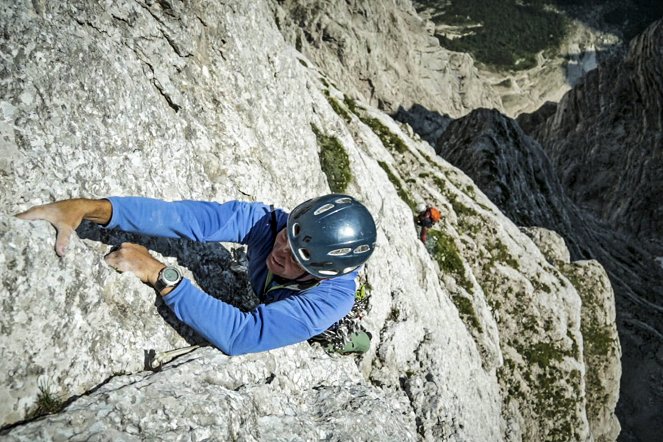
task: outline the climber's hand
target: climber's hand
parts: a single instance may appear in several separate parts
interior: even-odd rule
[[[115,248],[108,254],[104,258],[107,264],[120,272],[130,272],[136,275],[143,282],[154,286],[157,280],[160,271],[165,265],[153,257],[145,247],[137,244],[129,243],[122,243],[119,247]]]
[[[17,214],[17,217],[24,220],[44,220],[50,222],[55,228],[57,233],[56,237],[55,250],[59,256],[64,256],[67,247],[69,243],[71,234],[80,224],[83,219],[88,219],[95,222],[104,224],[109,221],[112,211],[111,203],[107,200],[71,199],[33,207],[24,212]]]

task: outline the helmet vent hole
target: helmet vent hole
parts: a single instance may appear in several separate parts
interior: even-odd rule
[[[360,254],[368,252],[370,250],[370,246],[364,244],[355,248],[353,252],[355,254]]]
[[[329,261],[325,261],[327,262],[314,262],[310,264],[311,267],[320,268],[330,267],[334,265],[334,263]]]
[[[344,269],[343,268],[342,274],[346,274],[351,272],[353,271],[358,267],[348,267]]]
[[[299,224],[297,223],[295,223],[292,227],[292,235],[295,237],[297,237],[301,231],[301,228]]]
[[[352,199],[347,197],[342,197],[344,198],[340,198],[336,200],[335,199],[335,203],[340,204],[348,204],[352,203]]]
[[[302,242],[307,243],[308,243],[312,240],[311,236],[307,235],[302,239]]]
[[[332,276],[336,276],[339,272],[338,271],[326,270],[320,270],[318,273],[322,275]]]
[[[316,215],[316,216],[326,212],[330,210],[334,207],[334,204],[328,203],[329,204],[324,204],[324,205],[315,210],[314,215]]]
[[[300,258],[306,261],[310,260],[310,254],[308,250],[307,249],[299,248],[298,251]]]
[[[342,248],[334,250],[328,252],[328,255],[333,256],[343,256],[348,254],[353,250],[350,248]]]

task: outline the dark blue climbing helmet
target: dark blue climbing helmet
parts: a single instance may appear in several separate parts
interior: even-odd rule
[[[309,200],[297,206],[290,214],[287,221],[287,233],[292,252],[298,263],[309,273],[318,278],[328,278],[342,275],[352,272],[369,258],[375,249],[376,229],[374,219],[366,207],[351,196],[340,194],[330,194]]]

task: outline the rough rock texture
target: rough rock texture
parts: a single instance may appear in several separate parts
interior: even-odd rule
[[[438,140],[437,151],[446,159],[471,176],[482,189],[516,224],[524,226],[541,226],[560,232],[568,246],[573,260],[593,258],[604,266],[614,286],[619,330],[624,353],[622,360],[624,372],[618,414],[622,423],[628,423],[627,437],[650,438],[660,429],[659,412],[663,407],[660,385],[663,367],[657,355],[661,337],[660,301],[662,288],[660,282],[663,276],[647,244],[632,236],[617,232],[584,210],[580,209],[566,196],[548,159],[538,143],[523,133],[514,121],[494,111],[478,110],[463,118],[452,122]],[[643,396],[649,399],[645,402],[641,401]]]
[[[579,20],[572,20],[569,26],[569,32],[558,50],[548,54],[540,53],[537,58],[537,66],[523,71],[497,72],[481,66],[479,70],[482,77],[489,81],[493,88],[500,96],[506,114],[514,118],[523,113],[534,112],[547,101],[557,102],[589,72],[596,68],[600,60],[608,57],[610,53],[618,51],[622,46],[621,40],[613,34],[584,23]]]
[[[32,441],[39,439],[70,440],[173,440],[183,438],[190,440],[355,440],[361,439],[400,440],[417,440],[415,418],[406,398],[394,392],[383,391],[367,383],[358,373],[351,358],[327,358],[323,351],[299,346],[271,352],[265,355],[252,355],[230,358],[213,349],[202,349],[179,359],[156,374],[145,372],[115,377],[95,391],[78,399],[60,413],[15,428],[4,441]],[[381,423],[378,425],[358,425],[357,420]]]
[[[563,13],[568,20],[568,28],[565,36],[559,47],[539,52],[536,58],[536,66],[523,70],[502,69],[477,63],[480,76],[488,82],[501,99],[505,114],[514,118],[522,113],[534,112],[547,101],[556,102],[588,72],[596,68],[599,60],[604,58],[610,53],[620,50],[623,46],[618,30],[602,21],[601,16],[616,6],[603,2],[592,4],[592,11],[582,11],[583,7],[575,9],[573,3],[556,2],[552,8],[570,9]],[[436,24],[432,21],[428,21],[426,26],[432,34],[452,38],[473,33],[476,22],[468,25],[456,24]],[[414,0],[413,4],[420,16],[426,20],[435,19],[444,22],[444,15],[440,15],[439,2]]]
[[[436,158],[428,143],[412,140],[391,118],[364,103],[343,104],[343,92],[329,86],[329,79],[284,40],[274,20],[274,5],[265,2],[127,1],[115,2],[32,2],[0,5],[2,74],[0,82],[4,163],[0,179],[0,266],[3,288],[0,321],[1,385],[2,438],[28,440],[71,437],[124,439],[179,438],[381,440],[591,440],[587,370],[583,356],[581,297],[567,277],[457,169]],[[366,325],[374,337],[370,352],[359,358],[333,357],[308,344],[232,359],[210,348],[179,359],[155,374],[142,371],[145,349],[164,350],[198,340],[155,305],[155,293],[128,275],[117,274],[102,262],[103,254],[127,236],[84,225],[65,259],[53,255],[53,230],[45,223],[19,221],[10,215],[35,204],[66,197],[140,194],[168,199],[260,200],[291,208],[302,199],[329,191],[311,124],[338,140],[347,152],[353,178],[347,191],[362,199],[379,221],[378,249],[365,269],[371,295]],[[189,276],[210,293],[248,307],[252,300],[241,273],[234,272],[229,244],[206,245],[132,237],[168,260],[189,269]],[[418,241],[409,204],[419,197],[446,209],[430,252]],[[39,386],[67,400],[67,409],[51,417],[21,423],[44,397]]]
[[[368,110],[363,120],[374,117],[405,141],[405,147],[391,149],[392,156],[382,166],[392,172],[392,180],[400,189],[400,195],[411,201],[423,200],[443,209],[443,220],[437,231],[441,238],[437,244],[428,244],[429,250],[440,267],[440,275],[482,354],[484,368],[496,363],[493,349],[499,346],[501,352],[497,376],[503,396],[502,412],[506,421],[505,440],[585,440],[594,437],[585,412],[586,373],[582,356],[583,338],[576,330],[579,325],[580,300],[573,286],[563,275],[560,268],[550,263],[532,243],[523,240],[521,232],[503,216],[467,177],[434,156],[434,151],[424,142],[411,142],[396,124]],[[619,365],[619,354],[606,354],[607,366]],[[610,378],[611,392],[618,391],[618,379]],[[498,342],[494,342],[493,327],[498,329]],[[613,344],[619,347],[617,336],[613,335]],[[598,299],[610,301],[609,295]],[[608,410],[615,406],[607,401]],[[503,221],[495,223],[495,217]]]
[[[538,144],[524,133],[515,121],[494,110],[478,109],[463,118],[452,121],[437,142],[435,149],[438,154],[467,173],[489,198],[500,208],[503,213],[520,225],[527,226],[546,226],[568,234],[582,226],[578,218],[566,208],[572,204],[565,195],[547,156]],[[580,247],[572,243],[575,258],[581,255]]]
[[[522,229],[537,245],[551,263],[556,264],[578,290],[582,300],[581,328],[584,340],[583,355],[587,372],[587,414],[595,441],[615,441],[620,433],[620,425],[614,413],[619,396],[618,386],[621,375],[620,357],[621,353],[615,321],[615,301],[609,278],[602,266],[596,260],[570,262],[570,257],[563,238],[555,232],[542,228],[530,227]]]
[[[657,21],[632,42],[624,59],[617,58],[607,62],[591,73],[559,103],[555,113],[542,124],[531,129],[532,136],[539,140],[551,159],[566,193],[580,206],[589,210],[612,227],[628,236],[635,234],[641,241],[630,238],[626,247],[617,247],[612,253],[617,265],[630,262],[635,271],[626,269],[618,274],[608,269],[615,286],[618,305],[617,313],[624,351],[624,373],[622,381],[622,395],[618,410],[625,433],[634,440],[657,439],[663,430],[660,417],[663,406],[663,361],[660,350],[663,339],[663,275],[654,258],[663,255],[663,215],[659,196],[663,191],[663,177],[660,166],[663,160],[663,88],[661,67],[663,63],[663,21]],[[619,284],[634,289],[628,296],[623,296]],[[633,261],[633,255],[641,255]]]
[[[647,242],[655,242],[659,248],[663,248],[663,209],[658,200],[663,190],[663,177],[659,170],[663,158],[663,50],[663,21],[657,21],[641,35],[632,41],[625,59],[617,58],[606,63],[585,77],[581,83],[564,97],[557,107],[556,113],[531,134],[539,140],[550,157],[562,183],[570,197],[580,206],[589,209],[616,229],[635,234]]]
[[[343,2],[324,0],[295,1],[291,0],[275,0],[276,20],[287,41],[316,63],[337,86],[346,93],[390,113],[395,113],[401,107],[408,109],[416,104],[453,117],[458,117],[477,107],[502,108],[499,97],[479,75],[470,55],[448,51],[440,47],[439,42],[426,31],[424,22],[416,13],[409,0],[370,1],[358,0]]]

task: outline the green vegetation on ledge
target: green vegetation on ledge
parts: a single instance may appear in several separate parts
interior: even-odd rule
[[[352,119],[350,115],[336,99],[332,97],[327,93],[326,96],[328,101],[336,113],[341,117],[348,123],[350,123]]]
[[[400,137],[394,134],[383,124],[377,119],[369,117],[358,115],[361,120],[372,129],[375,134],[379,137],[385,147],[386,147],[393,152],[404,153],[408,151],[407,147]]]
[[[483,330],[481,326],[480,321],[475,310],[471,300],[467,298],[461,296],[455,295],[457,296],[452,296],[452,300],[456,306],[463,320],[480,333],[483,333]]]
[[[414,199],[410,195],[403,187],[398,177],[393,173],[388,165],[384,162],[378,160],[378,163],[386,173],[389,179],[396,188],[397,192],[399,196],[411,209],[414,213],[416,206]]]
[[[461,286],[465,288],[468,292],[472,292],[472,285],[465,275],[465,268],[459,252],[452,238],[440,230],[429,230],[428,235],[430,239],[431,248],[430,252],[442,271],[453,275]]]
[[[316,136],[318,144],[320,148],[320,165],[327,178],[329,186],[332,192],[337,193],[343,193],[346,189],[352,177],[349,162],[349,158],[345,150],[339,140],[333,136],[323,134],[313,123],[311,127]]]

